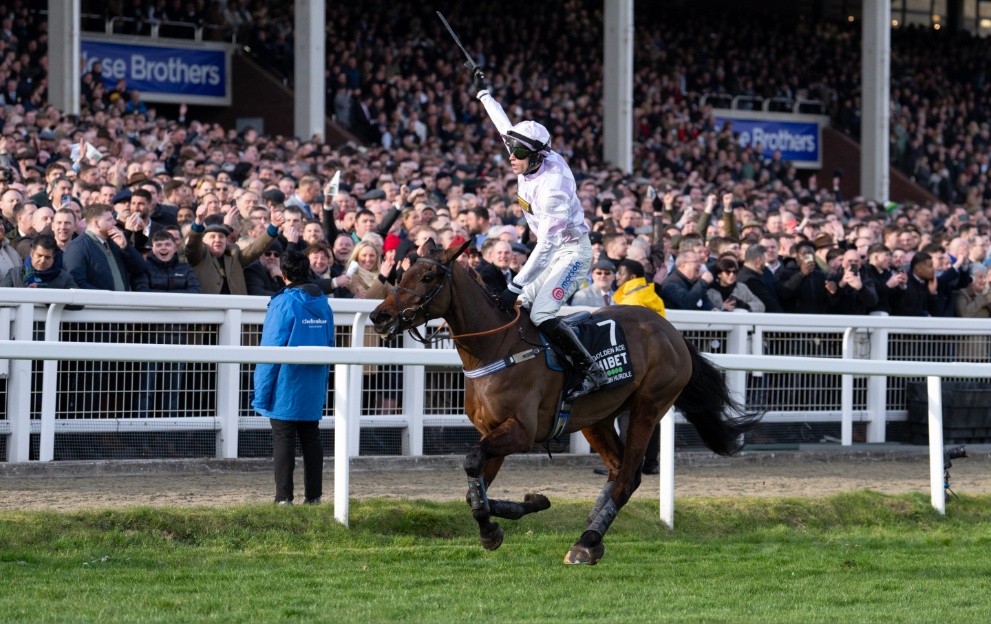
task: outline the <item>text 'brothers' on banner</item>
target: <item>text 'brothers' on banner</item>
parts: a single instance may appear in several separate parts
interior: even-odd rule
[[[100,62],[103,82],[109,93],[121,79],[126,80],[128,92],[137,88],[141,93],[141,99],[148,102],[185,103],[204,105],[230,105],[230,51],[224,46],[198,43],[165,45],[129,42],[121,43],[102,40],[85,39],[81,43],[81,55],[85,71],[90,71],[95,62]]]

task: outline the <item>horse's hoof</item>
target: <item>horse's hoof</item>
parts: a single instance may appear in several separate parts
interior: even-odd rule
[[[504,530],[497,524],[494,525],[494,530],[487,534],[480,535],[480,541],[483,548],[490,551],[498,549],[503,542],[504,536]]]
[[[599,562],[603,556],[605,550],[603,541],[592,547],[587,547],[576,544],[569,551],[564,559],[564,563],[570,565],[594,565]]]
[[[531,503],[537,506],[537,511],[542,511],[550,508],[551,504],[548,498],[542,494],[538,493],[527,493],[524,497],[524,503]]]

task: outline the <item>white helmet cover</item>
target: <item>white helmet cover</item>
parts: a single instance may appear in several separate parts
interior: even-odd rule
[[[517,142],[534,152],[545,152],[549,151],[550,135],[548,130],[542,124],[529,120],[518,123],[509,130],[501,135],[506,142]]]

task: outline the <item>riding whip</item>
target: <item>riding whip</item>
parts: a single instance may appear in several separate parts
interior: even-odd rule
[[[436,13],[460,49],[468,60],[466,66],[473,72],[478,66],[474,61],[470,54],[468,53],[451,27],[448,22],[440,11],[436,11]]]

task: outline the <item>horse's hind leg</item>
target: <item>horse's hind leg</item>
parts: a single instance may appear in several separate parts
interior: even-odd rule
[[[613,419],[607,419],[594,424],[581,431],[589,444],[601,457],[608,471],[608,478],[598,496],[595,504],[587,519],[587,524],[592,522],[605,503],[611,496],[621,465],[623,454],[623,445],[620,438],[616,433]]]
[[[590,517],[585,532],[567,553],[564,562],[568,564],[584,564],[593,565],[599,561],[604,553],[603,537],[621,508],[626,504],[639,485],[641,478],[641,466],[646,447],[657,421],[657,413],[666,413],[673,401],[667,402],[660,411],[648,393],[637,395],[631,406],[629,427],[620,467],[611,491],[607,492],[604,488]],[[611,470],[610,477],[614,476]]]
[[[509,419],[484,437],[470,449],[465,459],[464,468],[468,478],[468,489],[467,500],[472,510],[472,514],[479,526],[481,543],[484,548],[495,551],[503,542],[503,532],[498,523],[491,522],[491,516],[504,517],[511,517],[517,510],[507,505],[521,505],[505,501],[489,501],[486,492],[487,485],[494,478],[506,455],[526,450],[530,442],[525,429],[514,419]],[[537,505],[538,501],[530,501],[531,505]],[[503,512],[511,515],[504,516],[497,512]]]

